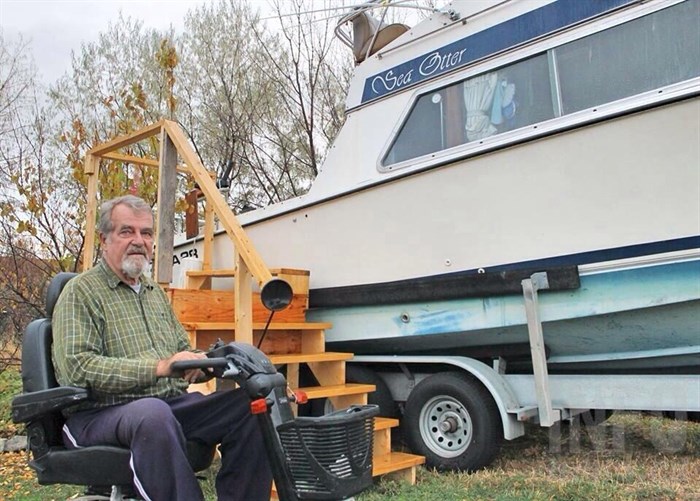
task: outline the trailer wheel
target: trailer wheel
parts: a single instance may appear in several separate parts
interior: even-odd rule
[[[580,422],[585,426],[597,426],[602,424],[612,417],[614,410],[598,409],[591,409],[579,415]]]
[[[427,465],[442,470],[454,470],[471,472],[489,465],[497,454],[503,438],[501,418],[496,405],[491,395],[480,383],[460,373],[446,372],[430,376],[419,383],[409,396],[403,420],[404,433],[411,448],[415,453],[425,456]]]
[[[685,421],[697,423],[700,423],[700,412],[690,411],[686,412],[678,411],[663,411],[662,416],[667,419]]]
[[[349,383],[358,383],[371,384],[375,386],[375,391],[368,394],[368,404],[375,404],[379,406],[379,415],[385,417],[396,417],[398,413],[396,404],[389,388],[382,378],[373,370],[367,367],[353,363],[346,365],[346,381]]]

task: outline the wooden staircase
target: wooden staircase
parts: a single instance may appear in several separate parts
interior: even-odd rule
[[[271,270],[272,274],[288,280],[293,287],[294,296],[291,304],[287,309],[275,314],[260,347],[276,366],[284,366],[290,388],[304,391],[310,400],[328,398],[337,410],[353,404],[367,404],[367,394],[375,390],[375,386],[367,384],[347,383],[345,379],[345,364],[354,354],[325,351],[325,329],[331,328],[331,323],[305,322],[305,314],[308,304],[308,272],[296,270]],[[228,342],[236,340],[236,330],[233,291],[196,288],[212,277],[227,278],[233,275],[231,271],[214,270],[210,271],[187,271],[187,285],[194,288],[178,289],[169,289],[168,293],[176,315],[189,334],[192,345],[205,351],[218,339]],[[391,450],[391,429],[400,425],[397,419],[378,417],[375,421],[373,467],[373,476],[390,475],[394,478],[415,483],[416,467],[425,462],[423,457]],[[270,314],[261,304],[259,295],[253,294],[253,343],[257,345]],[[299,374],[302,365],[307,365],[320,385],[311,387],[300,387]],[[215,389],[213,381],[197,387],[199,391],[210,392]]]

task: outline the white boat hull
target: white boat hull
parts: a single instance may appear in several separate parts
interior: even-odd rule
[[[695,99],[521,144],[310,205],[258,222],[251,213],[240,218],[249,236],[270,267],[293,267],[311,270],[312,289],[376,283],[494,267],[546,258],[696,236],[700,234],[700,99]],[[231,266],[230,249],[223,248],[217,254],[215,260],[223,266]]]
[[[666,252],[697,252],[700,230],[700,101],[696,98],[511,147],[300,208],[264,220],[265,211],[242,216],[247,234],[270,266],[311,269],[311,319],[334,322],[326,340],[357,353],[422,352],[429,348],[489,356],[528,354],[522,297],[515,295],[444,300],[437,299],[375,306],[376,294],[365,301],[355,299],[346,306],[325,306],[313,298],[384,286],[410,292],[415,280],[448,277],[522,269],[534,270],[562,266],[583,266],[617,259],[640,260]],[[544,322],[552,364],[566,370],[639,370],[673,366],[682,370],[696,370],[700,363],[700,269],[697,261],[673,264],[672,258],[667,264],[630,271],[613,264],[603,273],[582,276],[580,290],[543,293]],[[232,250],[225,234],[216,239],[214,268],[232,267]],[[177,248],[185,255],[201,243],[191,242]],[[221,279],[214,287],[230,287]]]

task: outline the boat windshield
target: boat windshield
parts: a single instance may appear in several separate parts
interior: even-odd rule
[[[388,8],[392,5],[388,2],[379,2],[379,0],[371,0],[362,4],[340,19],[335,29],[336,36],[346,45],[352,49],[357,65],[390,43],[404,33],[409,30],[409,26],[401,23],[391,23],[385,22]],[[372,10],[382,6],[381,15],[379,19],[373,16]],[[350,31],[346,28],[350,26]]]

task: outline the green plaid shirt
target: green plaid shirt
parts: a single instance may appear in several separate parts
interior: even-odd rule
[[[176,352],[190,349],[187,334],[177,320],[163,290],[149,278],[141,276],[141,288],[138,294],[129,286],[120,280],[103,260],[98,265],[69,281],[62,292],[54,310],[52,322],[53,334],[53,358],[57,379],[60,384],[88,388],[91,392],[91,402],[80,409],[118,404],[148,396],[164,398],[175,396],[185,392],[187,384],[182,378],[156,378],[157,360],[168,358]]]

